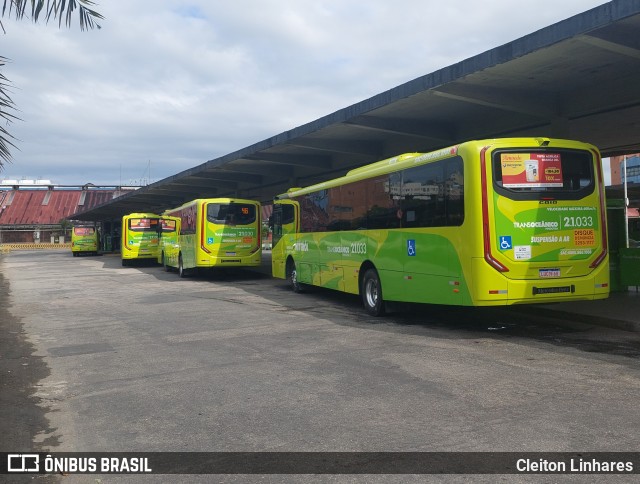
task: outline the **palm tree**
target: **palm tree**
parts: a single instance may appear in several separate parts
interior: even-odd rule
[[[18,20],[29,18],[35,23],[43,16],[46,22],[57,19],[60,28],[64,19],[67,27],[70,27],[74,12],[78,10],[81,31],[101,27],[95,20],[105,18],[100,14],[91,8],[95,3],[89,0],[3,0],[2,17],[12,17]],[[10,81],[0,72],[0,122],[4,121],[5,126],[17,118],[12,112],[16,109],[14,104],[8,92]],[[16,148],[18,147],[11,141],[15,139],[4,126],[0,126],[0,172],[6,162],[11,162],[11,147]],[[4,66],[8,59],[0,55],[0,68]],[[5,27],[0,20],[0,27],[6,35]],[[26,9],[29,4],[31,9]]]

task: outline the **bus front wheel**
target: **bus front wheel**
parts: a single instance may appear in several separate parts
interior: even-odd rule
[[[288,270],[289,280],[290,286],[293,292],[298,293],[303,292],[303,288],[302,284],[298,281],[298,274],[295,262],[291,259],[288,264],[289,269]]]
[[[366,311],[373,316],[380,316],[384,314],[385,308],[382,293],[381,283],[377,271],[372,268],[368,268],[363,277],[361,291],[362,300]]]

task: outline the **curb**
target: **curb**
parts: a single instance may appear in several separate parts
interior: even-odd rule
[[[631,332],[640,332],[640,322],[630,321],[606,317],[545,308],[536,308],[535,316],[532,316],[531,312],[525,309],[515,308],[509,308],[509,311],[516,313],[520,316],[529,320],[537,319],[541,317],[555,322],[559,324],[563,322],[570,322],[600,326]]]

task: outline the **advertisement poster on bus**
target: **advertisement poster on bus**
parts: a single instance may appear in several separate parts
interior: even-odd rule
[[[525,188],[529,187],[544,188],[563,188],[563,182],[561,156],[559,153],[506,153],[501,155],[500,161],[502,166],[503,187],[508,188]]]
[[[529,261],[538,262],[583,259],[590,258],[599,245],[600,229],[597,206],[569,202],[565,204],[553,204],[549,206],[531,205],[527,209],[520,204],[514,204],[504,197],[496,197],[496,242],[498,250],[513,261]]]

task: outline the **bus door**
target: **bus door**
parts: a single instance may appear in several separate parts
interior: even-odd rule
[[[298,233],[299,229],[299,203],[291,200],[279,200],[274,203],[272,219],[273,243],[272,241],[273,248],[277,245],[280,239],[285,235]]]
[[[285,277],[285,266],[287,254],[292,251],[296,240],[295,234],[299,233],[300,223],[300,208],[298,202],[291,200],[276,200],[274,204],[273,212],[270,225],[272,229],[272,271],[274,275],[281,274],[277,277]],[[286,239],[281,243],[283,237]]]

